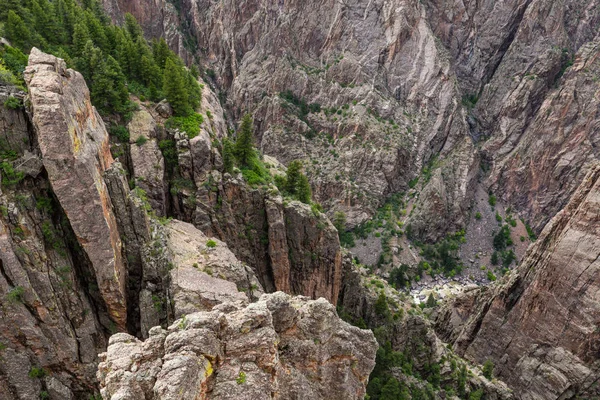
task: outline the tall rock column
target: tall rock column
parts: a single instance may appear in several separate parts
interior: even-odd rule
[[[37,134],[37,141],[52,188],[93,268],[100,293],[112,319],[118,327],[124,329],[126,324],[126,267],[121,255],[121,242],[107,189],[102,177],[103,173],[113,162],[109,146],[109,138],[103,122],[90,100],[89,91],[81,74],[66,67],[65,61],[34,48],[31,52],[25,78],[29,90],[33,121]]]

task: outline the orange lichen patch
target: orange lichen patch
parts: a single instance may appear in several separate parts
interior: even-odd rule
[[[76,129],[74,125],[69,125],[69,135],[71,139],[72,144],[73,154],[75,155],[79,154],[81,147],[82,143],[77,134],[77,133]]]

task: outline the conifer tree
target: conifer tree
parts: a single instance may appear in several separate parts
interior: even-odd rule
[[[192,109],[189,104],[188,93],[185,86],[185,80],[182,69],[174,62],[172,58],[168,58],[165,65],[163,91],[167,100],[172,107],[175,114],[181,116],[187,116],[192,113]]]
[[[250,114],[247,113],[243,116],[237,136],[235,144],[235,155],[239,163],[243,167],[250,167],[255,156],[255,152],[253,144],[254,135],[253,132],[253,120]]]
[[[233,144],[228,138],[224,138],[222,143],[223,149],[223,163],[224,171],[228,173],[232,173],[234,165],[234,154]]]
[[[189,72],[184,70],[187,91],[188,93],[188,99],[190,107],[195,110],[200,106],[201,100],[201,90],[198,82],[196,78]]]
[[[52,4],[47,0],[32,0],[31,9],[35,23],[35,30],[41,34],[48,42],[55,44],[60,43],[62,36],[57,22]]]
[[[154,41],[152,46],[153,54],[154,59],[156,63],[161,69],[165,68],[166,61],[170,56],[171,52],[164,38],[161,37],[158,41]]]
[[[141,37],[143,37],[143,32],[141,27],[133,15],[129,13],[125,13],[125,27],[127,31],[131,37],[134,41]]]
[[[91,40],[90,34],[86,25],[82,22],[80,22],[75,25],[74,29],[73,38],[73,52],[75,57],[80,57],[83,53],[86,45],[89,40]]]
[[[97,66],[92,79],[92,86],[91,95],[98,110],[104,113],[109,113],[113,112],[120,113],[126,110],[128,102],[128,92],[125,83],[125,79],[116,60],[110,54],[105,60],[103,55],[101,55],[103,58]]]
[[[297,191],[297,196],[298,200],[304,203],[309,204],[311,201],[312,192],[311,189],[310,184],[305,174],[301,174],[298,184]]]
[[[17,13],[17,14],[21,12],[22,8],[21,4],[21,0],[0,0],[0,19],[4,20],[5,19],[6,19],[9,12],[10,11]]]
[[[288,194],[294,197],[298,194],[298,189],[300,184],[302,172],[301,171],[302,166],[301,162],[296,160],[297,161],[292,161],[289,165],[287,169],[285,190]]]
[[[32,46],[31,39],[31,32],[21,17],[14,12],[15,11],[10,10],[7,15],[7,19],[5,27],[5,32],[7,37],[11,42],[15,46],[23,49],[29,51]]]

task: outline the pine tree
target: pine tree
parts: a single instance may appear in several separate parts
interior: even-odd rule
[[[312,191],[307,177],[303,174],[301,174],[297,189],[297,196],[298,200],[304,203],[309,204],[311,201]]]
[[[186,71],[185,72],[186,87],[188,92],[188,99],[191,109],[196,110],[200,106],[201,100],[201,91],[200,86],[196,78],[195,79],[190,72]]]
[[[338,211],[334,213],[332,222],[338,231],[339,232],[344,232],[346,229],[346,216],[344,212],[343,212]]]
[[[172,107],[175,114],[181,116],[187,116],[192,113],[192,109],[189,104],[188,93],[185,86],[185,77],[184,79],[182,68],[173,61],[170,57],[165,63],[163,91],[167,100]]]
[[[5,32],[7,37],[15,47],[18,47],[28,52],[32,46],[31,41],[31,32],[21,17],[14,12],[15,11],[10,10],[7,15],[7,19],[5,27]]]
[[[90,34],[85,24],[80,22],[75,25],[74,29],[73,38],[73,55],[76,57],[80,57],[83,53],[86,45],[89,40],[91,40]]]
[[[61,31],[57,23],[53,6],[48,0],[32,0],[31,9],[35,23],[35,30],[43,35],[44,38],[49,42],[55,44],[59,44],[62,38]]]
[[[22,13],[22,8],[21,1],[19,0],[0,0],[0,19],[4,21],[7,17],[10,10],[18,14]]]
[[[161,37],[158,41],[154,40],[152,45],[153,55],[154,59],[157,65],[162,69],[165,67],[166,61],[170,56],[171,52],[164,38]]]
[[[253,144],[254,135],[253,132],[253,120],[250,114],[247,113],[243,116],[237,136],[235,144],[235,155],[239,164],[243,167],[250,167],[255,156],[255,152]]]
[[[91,11],[87,10],[85,13],[85,22],[86,26],[91,38],[96,46],[104,51],[108,51],[108,41],[105,32],[104,28],[98,19],[94,15]]]
[[[437,304],[435,299],[431,293],[430,293],[428,297],[426,302],[426,306],[429,308],[435,307],[436,305]]]
[[[301,162],[296,160],[291,162],[288,166],[287,170],[286,179],[285,191],[290,195],[294,197],[297,195],[299,186],[301,179],[301,170],[302,166]]]
[[[224,138],[222,143],[223,151],[223,164],[224,172],[231,173],[233,172],[234,162],[234,154],[233,144],[228,138]]]
[[[143,32],[141,27],[138,22],[132,14],[126,12],[125,17],[125,27],[127,31],[131,37],[134,41],[141,37],[143,37]]]
[[[92,79],[92,86],[91,95],[98,110],[106,114],[114,112],[119,113],[126,111],[128,101],[128,92],[125,83],[125,79],[116,60],[112,56],[108,56],[105,60],[103,58],[97,66]]]

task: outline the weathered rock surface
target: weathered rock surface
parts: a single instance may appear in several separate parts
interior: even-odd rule
[[[151,330],[149,339],[143,342],[128,334],[118,334],[111,337],[107,352],[102,355],[98,374],[104,399],[233,399],[363,399],[367,377],[374,365],[376,342],[372,333],[349,325],[337,317],[334,307],[324,299],[310,300],[304,297],[291,297],[281,292],[262,296],[258,302],[245,306],[238,303],[224,303],[210,311],[193,313],[178,320],[166,330],[158,327]]]
[[[487,291],[474,291],[450,304],[439,317],[436,325],[443,336],[452,341],[457,352],[477,362],[482,362],[489,358],[495,361],[495,373],[510,385],[522,399],[547,399],[572,398],[585,394],[598,396],[597,380],[600,375],[598,323],[600,319],[600,302],[598,296],[600,284],[600,166],[596,164],[585,178],[567,206],[547,225],[536,243],[530,247],[518,270]]]
[[[118,327],[124,329],[126,325],[126,291],[127,271],[121,255],[121,243],[111,203],[102,174],[113,162],[109,147],[108,135],[102,119],[91,104],[87,87],[81,74],[67,68],[64,61],[51,55],[45,54],[35,48],[31,52],[25,77],[29,90],[33,121],[37,134],[37,142],[52,189],[66,214],[75,234],[91,263],[101,295],[112,318]]]
[[[159,148],[157,138],[157,127],[156,122],[150,113],[143,108],[134,113],[132,119],[127,126],[130,133],[130,156],[133,175],[136,185],[145,191],[151,206],[158,216],[165,216],[167,203],[166,196],[165,171],[164,158]]]
[[[525,0],[508,2],[476,1],[459,2],[395,0],[336,2],[246,2],[243,6],[231,1],[216,3],[200,0],[182,0],[176,9],[167,1],[138,0],[129,2],[109,0],[105,2],[116,18],[118,9],[130,11],[140,19],[149,35],[171,37],[173,50],[181,49],[173,23],[197,42],[194,50],[223,94],[235,117],[250,109],[257,120],[257,135],[262,151],[285,163],[299,159],[307,162],[315,195],[331,215],[335,211],[345,211],[350,227],[367,219],[389,194],[406,190],[408,182],[438,153],[440,165],[458,163],[462,166],[434,172],[445,177],[442,184],[434,179],[423,189],[413,221],[420,239],[437,240],[449,231],[463,228],[474,178],[481,171],[472,147],[464,145],[467,138],[491,138],[482,144],[484,167],[491,167],[491,176],[483,183],[517,211],[539,232],[547,221],[565,205],[593,161],[598,159],[596,103],[597,33],[600,17],[598,1]],[[289,102],[277,95],[288,90],[296,97]],[[149,18],[159,12],[160,18]]]
[[[51,187],[45,176],[36,177],[26,177],[16,188],[3,182],[0,197],[0,398],[10,400],[38,400],[42,391],[62,394],[52,398],[68,399],[94,392],[97,353],[107,346],[103,332],[110,323],[95,285],[93,270],[74,237],[65,215],[52,197]],[[1,152],[13,152],[18,157],[29,151],[36,152],[34,141],[26,140],[33,137],[24,109],[8,110],[0,105],[0,119],[10,130]],[[32,368],[38,368],[53,376],[30,376]]]
[[[239,301],[246,304],[250,301],[255,300],[263,293],[262,287],[250,268],[238,260],[225,244],[217,239],[210,239],[192,225],[181,221],[171,220],[165,228],[167,237],[166,245],[174,267],[171,272],[170,295],[173,303],[175,318],[179,318],[187,314],[197,311],[210,311],[216,304]]]

